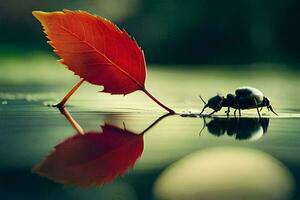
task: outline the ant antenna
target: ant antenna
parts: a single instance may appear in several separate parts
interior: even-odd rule
[[[200,111],[200,116],[203,112],[208,106],[207,104],[201,96],[200,94],[199,97],[202,101],[204,104],[204,106],[201,112]]]
[[[204,104],[205,106],[207,104],[201,96],[200,94],[199,97],[202,101]]]
[[[267,107],[271,110],[269,111],[273,112],[275,115],[279,116],[273,109],[271,105]]]
[[[199,133],[199,137],[200,136],[202,132],[205,128],[207,124],[206,123],[205,117],[203,117],[203,126]]]
[[[127,131],[126,128],[125,122],[123,120],[123,128],[126,132]]]

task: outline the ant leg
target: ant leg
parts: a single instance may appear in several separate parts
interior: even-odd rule
[[[203,108],[201,112],[200,111],[200,116],[202,114],[204,110],[208,107],[207,103]]]
[[[227,107],[227,111],[226,114],[227,112],[227,117],[229,117],[230,109],[230,107]]]
[[[256,99],[254,97],[255,104],[257,111],[258,114],[260,119],[261,119],[260,111],[259,110]]]
[[[256,105],[257,112],[259,116],[260,120],[261,118],[260,112],[258,107]]]
[[[214,110],[214,111],[207,115],[210,116],[216,112],[218,112]]]
[[[236,115],[236,113],[237,109],[235,109],[234,114],[235,117]]]
[[[262,111],[264,107],[261,107],[260,112]]]
[[[237,108],[239,112],[239,118],[241,115],[241,111],[238,101],[237,102]]]

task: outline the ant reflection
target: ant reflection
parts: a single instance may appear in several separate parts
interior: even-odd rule
[[[77,134],[67,139],[55,146],[54,150],[41,162],[33,168],[33,171],[39,175],[44,176],[55,181],[60,182],[66,185],[74,185],[84,187],[96,185],[101,185],[113,181],[117,176],[124,175],[129,168],[133,166],[142,154],[144,149],[143,135],[153,127],[160,121],[171,114],[167,114],[160,117],[147,128],[139,134],[126,130],[125,123],[123,129],[106,123],[102,127],[102,131],[96,132],[84,132],[80,125],[76,122],[65,108],[61,108],[61,112],[72,126],[76,130]]]
[[[200,135],[206,126],[208,131],[208,132],[212,134],[212,135],[219,136],[226,134],[224,133],[226,132],[228,136],[235,136],[235,139],[240,140],[249,140],[251,141],[260,139],[267,131],[269,124],[269,118],[212,118],[212,120],[207,123],[205,117],[203,117],[204,123],[203,127],[200,132]]]

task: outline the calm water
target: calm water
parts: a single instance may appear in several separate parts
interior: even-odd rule
[[[164,112],[139,91],[124,97],[98,93],[101,88],[87,84],[83,85],[69,102],[67,108],[71,116],[82,128],[85,134],[80,136],[65,117],[58,110],[47,105],[58,101],[78,79],[50,58],[45,64],[43,57],[24,61],[1,61],[4,67],[0,68],[0,195],[0,199],[162,199],[295,199],[299,199],[300,173],[300,136],[299,128],[300,106],[299,72],[284,72],[275,66],[249,66],[248,70],[236,70],[232,67],[225,70],[189,69],[184,66],[161,68],[149,66],[147,86],[152,93],[178,112],[199,112],[203,105],[197,97],[200,94],[206,99],[218,93],[232,92],[236,87],[244,85],[254,86],[260,89],[271,98],[274,109],[280,114],[278,118],[265,110],[262,121],[258,119],[255,111],[244,111],[242,119],[226,118],[223,110],[214,117],[205,119],[197,117],[183,117],[179,115],[163,116]]]

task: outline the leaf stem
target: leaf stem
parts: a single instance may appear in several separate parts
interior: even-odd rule
[[[144,134],[160,122],[160,121],[169,116],[174,115],[174,113],[166,113],[168,114],[163,114],[165,115],[161,116],[157,119],[143,131],[139,134],[142,135]]]
[[[147,88],[143,88],[142,91],[156,103],[167,111],[171,114],[175,114],[176,112],[173,110],[169,108],[161,102],[150,93],[145,89]]]
[[[64,107],[65,104],[68,100],[75,92],[85,80],[82,78],[77,84],[76,82],[76,86],[75,84],[72,88],[65,96],[58,104],[55,104],[52,106],[56,107],[60,108],[60,109]]]
[[[74,119],[68,111],[68,110],[63,107],[59,108],[59,109],[62,115],[64,115],[68,121],[72,126],[78,133],[83,135],[84,134],[84,130],[82,128]]]

